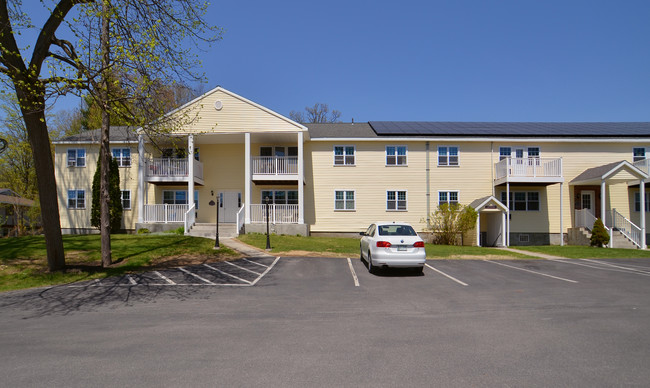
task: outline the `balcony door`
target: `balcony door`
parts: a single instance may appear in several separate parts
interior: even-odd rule
[[[237,219],[237,214],[241,207],[241,191],[223,191],[219,193],[219,223],[235,223]]]
[[[512,147],[512,161],[513,175],[518,176],[525,176],[526,174],[527,151],[525,147]]]

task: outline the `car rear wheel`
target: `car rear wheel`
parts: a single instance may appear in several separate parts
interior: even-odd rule
[[[377,267],[373,266],[372,259],[370,252],[369,251],[367,256],[368,266],[368,271],[373,274],[376,272],[376,268]]]

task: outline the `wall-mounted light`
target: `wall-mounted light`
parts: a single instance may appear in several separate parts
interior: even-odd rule
[[[211,196],[214,196],[214,192],[215,191],[211,190]]]

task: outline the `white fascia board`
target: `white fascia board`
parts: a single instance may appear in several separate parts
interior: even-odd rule
[[[95,145],[100,144],[99,140],[95,141],[53,141],[52,143],[55,145],[69,145],[84,144],[88,144]],[[110,141],[109,144],[138,144],[138,141]]]
[[[549,142],[558,143],[632,143],[637,144],[644,141],[650,142],[650,138],[553,138],[541,138],[537,137],[525,138],[515,137],[517,138],[493,137],[488,138],[474,137],[429,137],[425,138],[401,137],[384,137],[362,138],[336,138],[321,138],[311,139],[311,141],[334,142],[360,142],[364,141],[395,142],[421,142],[425,141],[434,142],[497,142],[520,143],[547,143]]]

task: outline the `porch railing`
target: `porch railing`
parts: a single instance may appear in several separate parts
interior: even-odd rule
[[[532,157],[526,158],[517,158],[507,157],[495,164],[495,178],[499,179],[507,177],[529,177],[533,178],[544,177],[562,177],[562,158],[536,158]]]
[[[589,209],[581,209],[579,210],[575,210],[575,227],[583,227],[591,231],[596,220],[596,218]]]
[[[148,177],[187,177],[189,169],[187,159],[165,158],[154,158],[146,161],[146,173]],[[194,177],[201,179],[203,179],[203,165],[200,161],[193,160],[194,164]]]
[[[269,157],[263,156],[265,157],[252,157],[252,174],[267,175],[293,175],[298,174],[298,157],[279,157],[273,156]]]
[[[173,204],[155,204],[151,205],[144,205],[144,215],[143,219],[145,223],[184,223],[186,213],[188,210],[188,204],[183,204],[179,205]]]
[[[246,208],[244,203],[242,203],[241,207],[237,213],[236,220],[236,230],[237,234],[239,234],[244,224],[245,220],[245,208]]]
[[[608,225],[606,225],[612,229],[616,229],[633,242],[637,247],[641,247],[641,229],[624,216],[614,209],[608,214],[606,221]]]
[[[194,226],[195,222],[196,212],[195,205],[193,202],[185,213],[184,218],[184,234],[189,234],[191,228]]]
[[[274,224],[291,223],[298,223],[298,217],[299,205],[295,204],[289,205],[277,205],[269,205],[269,222]],[[266,223],[266,205],[262,204],[251,204],[251,223]]]

